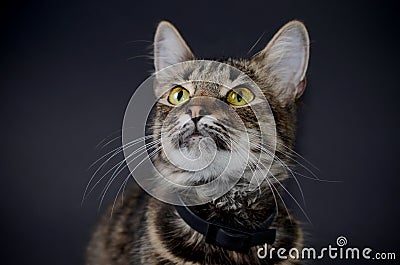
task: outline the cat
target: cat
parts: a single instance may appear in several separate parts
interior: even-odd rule
[[[280,195],[285,189],[281,182],[289,177],[291,161],[289,154],[294,147],[297,104],[307,85],[305,79],[309,56],[309,39],[307,30],[301,21],[292,21],[283,26],[274,36],[266,47],[249,59],[225,59],[210,61],[202,61],[202,67],[192,68],[184,62],[196,62],[195,56],[174,26],[163,20],[157,27],[154,43],[154,63],[156,74],[180,63],[179,73],[171,71],[165,76],[156,76],[157,82],[154,86],[154,93],[159,99],[152,114],[149,132],[156,141],[163,134],[168,147],[151,158],[156,168],[162,169],[162,173],[180,183],[203,184],[212,181],[218,173],[218,165],[212,170],[205,168],[198,173],[180,168],[169,160],[165,153],[175,154],[179,148],[188,156],[199,156],[196,147],[206,135],[214,141],[218,164],[229,150],[234,155],[243,138],[248,140],[250,156],[242,177],[237,169],[239,162],[234,162],[229,168],[227,178],[238,177],[234,185],[223,195],[201,204],[189,206],[173,206],[150,196],[137,186],[125,193],[123,203],[115,206],[110,216],[111,209],[103,215],[93,234],[87,250],[86,265],[149,264],[300,264],[300,260],[290,258],[282,259],[275,255],[267,259],[261,259],[258,254],[259,247],[268,241],[270,247],[302,250],[303,234],[300,226],[287,209]],[[275,132],[275,151],[270,144],[261,145],[262,126],[268,129],[272,119]],[[260,88],[261,96],[246,86],[239,83],[241,77],[229,71],[229,67],[239,70],[250,78]],[[259,96],[266,97],[271,113],[262,113],[261,117],[256,117],[254,109],[259,109],[257,100]],[[256,188],[248,188],[253,181],[243,175],[247,172],[259,173],[267,177],[257,182]],[[198,81],[205,78],[240,84],[227,89],[211,83]],[[270,163],[267,168],[255,165],[252,158],[267,154],[260,163]],[[247,234],[255,232],[262,236],[251,243],[254,238]],[[220,64],[217,72],[212,66],[213,62]],[[238,130],[243,125],[247,131],[247,137],[243,130]],[[209,231],[201,231],[205,223]],[[204,101],[204,97],[209,99],[208,103]],[[213,101],[222,103],[213,105]],[[168,130],[162,129],[163,124]]]

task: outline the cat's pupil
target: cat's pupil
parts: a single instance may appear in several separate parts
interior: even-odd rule
[[[241,91],[237,93],[237,101],[240,102],[242,101],[242,91]]]
[[[177,100],[180,101],[182,99],[183,95],[183,91],[182,90],[178,92],[177,95]]]

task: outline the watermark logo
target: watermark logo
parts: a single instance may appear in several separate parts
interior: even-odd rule
[[[343,236],[339,236],[336,241],[336,243],[339,247],[343,247],[343,246],[347,245],[347,238]]]
[[[360,247],[347,247],[348,242],[347,238],[343,236],[339,236],[336,240],[336,245],[328,245],[327,247],[323,247],[319,249],[312,247],[305,247],[301,249],[295,248],[285,249],[287,248],[275,248],[266,244],[263,246],[258,248],[257,255],[259,259],[269,259],[278,258],[284,260],[290,259],[297,260],[315,260],[328,259],[337,260],[335,259],[344,260],[358,260],[362,259],[369,260],[396,260],[396,252],[377,252],[369,247],[358,248]]]

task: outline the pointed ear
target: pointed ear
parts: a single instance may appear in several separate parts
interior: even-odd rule
[[[277,96],[281,103],[284,105],[294,101],[302,95],[304,91],[306,82],[305,79],[309,56],[309,37],[306,29],[303,23],[299,21],[291,21],[282,27],[275,35],[265,48],[253,58],[253,59],[265,69],[276,85]]]
[[[172,24],[166,21],[159,22],[156,32],[154,42],[154,58],[155,70],[158,71],[164,68],[177,63],[194,59],[194,56],[190,49],[177,30]]]

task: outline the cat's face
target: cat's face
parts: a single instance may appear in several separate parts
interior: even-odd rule
[[[301,23],[296,21],[288,24],[279,31],[264,50],[249,60],[199,61],[195,57],[174,27],[166,21],[159,24],[155,39],[155,59],[156,75],[154,89],[158,100],[153,121],[152,132],[155,139],[159,140],[163,150],[153,160],[158,170],[176,183],[187,185],[206,182],[222,176],[249,176],[254,179],[254,172],[258,172],[257,176],[265,175],[270,171],[278,178],[282,167],[275,163],[275,149],[282,148],[282,145],[291,146],[294,140],[295,110],[295,101],[303,93],[305,73],[307,67],[309,42],[306,30]]]

